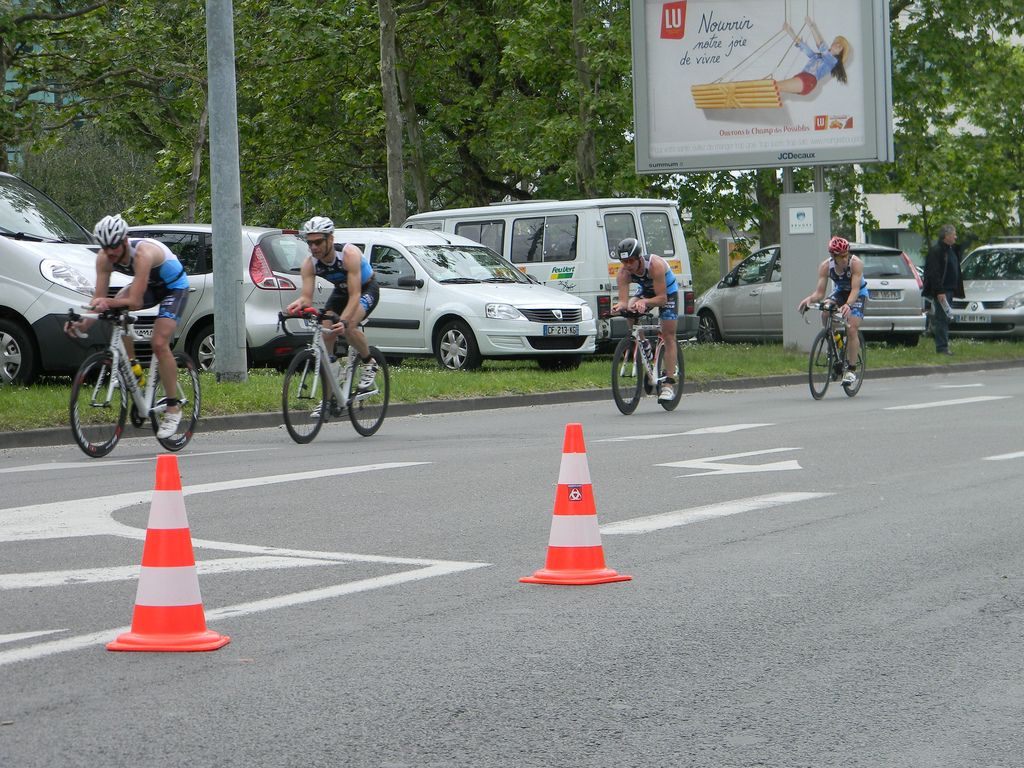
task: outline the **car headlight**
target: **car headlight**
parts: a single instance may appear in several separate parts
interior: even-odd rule
[[[513,305],[500,303],[501,304],[486,304],[485,311],[486,317],[493,319],[506,320],[510,320],[523,319],[523,315]]]
[[[1008,297],[1004,303],[1004,307],[1008,309],[1016,309],[1024,307],[1024,292],[1019,292]]]
[[[72,291],[91,297],[94,292],[94,285],[79,271],[65,262],[56,259],[46,258],[40,264],[41,275],[48,281]]]
[[[588,321],[594,319],[594,314],[593,310],[589,304],[584,304],[581,308],[581,319],[584,321]]]

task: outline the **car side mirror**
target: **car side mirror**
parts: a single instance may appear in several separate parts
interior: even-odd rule
[[[397,286],[403,288],[422,288],[424,284],[423,280],[419,278],[407,276],[403,276],[398,279]]]

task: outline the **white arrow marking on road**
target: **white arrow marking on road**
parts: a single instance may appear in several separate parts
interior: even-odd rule
[[[984,460],[995,461],[1006,460],[1020,458],[1024,458],[1024,450],[1019,452],[1016,452],[999,455],[984,457]]]
[[[738,424],[694,429],[684,432],[672,433],[635,435],[620,437],[599,439],[592,442],[617,442],[645,440],[691,435],[712,434],[726,433],[759,427],[774,426],[769,423],[753,423],[751,424]]]
[[[682,477],[696,477],[710,475],[785,471],[802,469],[796,460],[791,460],[758,465],[737,464],[729,463],[726,460],[779,452],[799,450],[801,448],[777,448],[758,451],[746,452],[700,459],[666,463],[655,465],[676,468],[704,469],[709,471],[678,476]]]
[[[66,629],[57,629],[53,630],[49,630],[28,632],[0,635],[0,644],[11,642],[15,642],[35,637],[66,631]]]
[[[936,388],[943,389],[973,388],[979,388],[985,385],[982,383],[972,383],[968,384],[941,384]]]
[[[909,410],[951,406],[991,401],[1005,399],[1010,399],[1010,396],[980,396],[978,397],[957,399],[953,400],[939,401],[928,403],[922,403],[907,405],[886,407],[884,410]]]
[[[604,525],[599,527],[602,535],[628,534],[642,534],[667,528],[685,525],[720,517],[771,508],[832,495],[831,493],[797,493],[771,494],[653,515]]]

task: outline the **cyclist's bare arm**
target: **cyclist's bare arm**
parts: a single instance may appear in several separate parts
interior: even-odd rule
[[[300,270],[302,281],[302,288],[300,297],[289,304],[287,308],[288,314],[293,314],[304,308],[312,306],[312,298],[315,285],[315,269],[312,256],[308,256],[303,260]]]
[[[818,281],[815,290],[798,304],[798,311],[804,312],[812,303],[821,301],[824,298],[828,280],[828,258],[820,264],[818,271]]]

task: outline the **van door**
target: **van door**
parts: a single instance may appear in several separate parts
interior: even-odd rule
[[[424,324],[425,305],[429,282],[425,280],[423,287],[399,286],[398,282],[401,277],[417,278],[414,266],[405,255],[393,247],[382,245],[372,245],[370,252],[370,262],[374,269],[375,279],[380,287],[380,298],[378,306],[369,317],[366,324],[367,337],[370,343],[387,352],[429,352]]]

